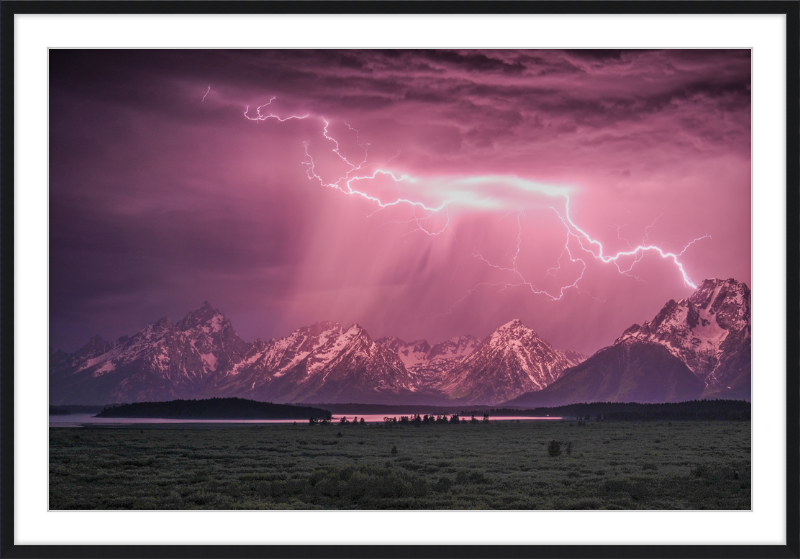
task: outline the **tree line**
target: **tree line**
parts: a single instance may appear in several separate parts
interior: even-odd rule
[[[623,421],[722,420],[746,421],[751,419],[751,402],[739,400],[716,400],[696,400],[674,403],[612,403],[608,402],[580,403],[556,407],[529,409],[491,409],[490,414],[498,416],[557,416],[574,418],[580,421],[602,421],[606,420]]]
[[[404,415],[399,417],[384,417],[383,422],[385,426],[403,425],[453,424],[480,423],[489,423],[489,414],[484,412],[482,420],[477,419],[473,413],[469,420],[457,414],[449,415],[425,415],[415,414],[410,416]],[[339,425],[356,424],[362,425],[366,423],[363,417],[359,419],[356,415],[352,420],[348,420],[346,416],[342,416],[339,421]],[[319,419],[313,416],[309,418],[309,425],[329,425],[333,422],[329,419]]]

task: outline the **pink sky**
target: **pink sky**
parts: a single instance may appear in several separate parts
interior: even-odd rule
[[[130,334],[165,314],[176,320],[206,300],[226,314],[244,340],[282,336],[299,327],[323,320],[362,324],[374,338],[389,335],[435,342],[463,333],[482,337],[515,317],[557,347],[591,353],[612,342],[627,326],[652,318],[667,300],[686,297],[693,291],[682,272],[696,285],[709,276],[750,282],[750,51],[306,51],[50,51],[50,345],[73,351],[96,333],[108,339]],[[682,268],[652,250],[633,257],[603,263],[592,239],[610,256],[643,244],[677,255]],[[255,122],[256,108],[274,99],[260,114],[280,117]]]

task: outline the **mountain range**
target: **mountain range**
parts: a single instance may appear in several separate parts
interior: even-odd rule
[[[334,322],[320,322],[296,330],[286,337],[248,343],[239,337],[229,320],[207,302],[175,324],[163,317],[136,334],[110,342],[96,336],[73,354],[50,349],[50,404],[95,404],[217,397],[236,397],[283,403],[398,403],[533,406],[596,401],[677,401],[703,397],[750,398],[750,290],[734,280],[705,280],[689,299],[668,302],[654,320],[627,328],[611,347],[604,348],[588,358],[576,352],[556,349],[517,319],[506,323],[482,340],[466,334],[432,345],[426,339],[407,342],[393,336],[373,340],[359,324],[346,327]]]
[[[512,399],[507,403],[509,407],[556,406],[579,402],[675,402],[695,399],[718,398],[750,400],[751,373],[750,290],[745,284],[732,280],[706,279],[688,299],[668,301],[652,321],[632,325],[610,346],[600,350],[577,366],[565,371],[561,377],[541,391],[528,393]]]

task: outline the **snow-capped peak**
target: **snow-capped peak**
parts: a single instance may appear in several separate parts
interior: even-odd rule
[[[749,357],[750,333],[750,291],[746,284],[730,279],[724,280],[715,278],[705,280],[688,299],[670,300],[651,321],[633,325],[625,331],[615,344],[631,339],[656,342],[664,346],[708,385],[718,384],[724,378],[742,368],[740,361],[750,359],[734,357],[745,350]]]
[[[520,319],[515,319],[496,329],[489,337],[493,344],[502,343],[505,341],[515,339],[532,338],[539,339],[538,334],[533,330],[525,326]]]
[[[189,313],[175,325],[179,330],[184,331],[196,328],[201,327],[208,332],[219,332],[230,324],[227,318],[221,312],[214,308],[206,300],[201,307]]]
[[[543,340],[532,329],[526,328],[518,318],[501,326],[491,334],[471,353],[446,375],[441,387],[452,399],[464,400],[469,403],[496,404],[528,392],[541,390],[558,378],[572,364],[562,353]]]
[[[510,321],[497,328],[496,331],[497,332],[524,327],[520,319],[514,319]]]

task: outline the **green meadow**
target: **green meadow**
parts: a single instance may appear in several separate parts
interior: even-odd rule
[[[121,427],[49,428],[49,509],[639,509],[751,509],[751,446],[750,421],[598,422],[558,421],[494,421],[487,423],[411,425],[313,425],[298,420],[298,424],[223,425],[217,424],[132,425]]]

